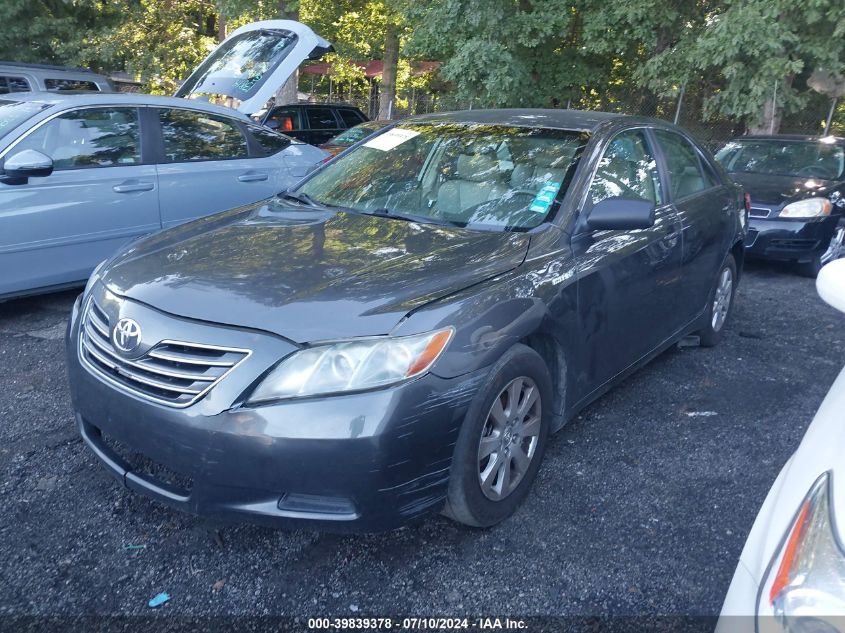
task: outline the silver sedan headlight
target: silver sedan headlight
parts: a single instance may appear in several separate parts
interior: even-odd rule
[[[779,212],[779,217],[784,218],[798,218],[807,219],[826,216],[830,215],[832,208],[832,204],[829,199],[816,197],[798,201],[787,205]]]
[[[425,373],[440,356],[452,337],[453,328],[404,337],[381,337],[357,339],[303,349],[286,358],[265,377],[249,398],[251,404],[283,399],[333,394],[371,389],[404,381]]]

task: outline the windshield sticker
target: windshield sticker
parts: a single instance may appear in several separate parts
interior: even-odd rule
[[[389,151],[401,144],[419,135],[420,132],[406,129],[394,128],[372,139],[364,144],[364,146],[383,151]]]
[[[537,194],[529,207],[530,211],[538,213],[547,213],[549,210],[561,186],[560,182],[546,182]]]

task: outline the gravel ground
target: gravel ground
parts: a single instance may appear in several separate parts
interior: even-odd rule
[[[85,449],[73,426],[64,365],[64,328],[74,292],[0,304],[0,571],[0,614],[146,614],[149,599],[164,590],[173,597],[160,611],[193,616],[230,614],[339,615],[564,614],[568,615],[717,614],[755,514],[780,468],[792,452],[843,362],[843,318],[817,298],[813,283],[777,266],[751,266],[740,288],[736,310],[722,344],[714,349],[672,349],[601,399],[552,439],[539,477],[527,502],[512,519],[489,531],[469,530],[436,516],[420,524],[378,536],[346,536],[276,531],[249,526],[220,526],[169,509],[120,488]]]

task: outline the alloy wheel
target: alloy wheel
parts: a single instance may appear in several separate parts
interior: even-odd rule
[[[542,405],[538,385],[530,378],[522,376],[510,381],[494,400],[482,429],[478,450],[478,477],[482,492],[489,499],[496,501],[502,500],[514,491],[526,473],[535,455],[538,444],[542,417]]]
[[[725,267],[721,272],[715,294],[712,310],[711,326],[714,332],[719,332],[724,324],[728,314],[732,297],[733,275],[730,267]]]

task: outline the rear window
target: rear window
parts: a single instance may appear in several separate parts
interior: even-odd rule
[[[95,82],[89,80],[65,79],[54,78],[52,79],[45,79],[45,86],[47,90],[52,91],[99,91],[99,88]]]
[[[29,92],[31,89],[28,81],[25,77],[7,76],[0,76],[0,94],[5,94],[21,92]]]
[[[177,92],[177,96],[211,95],[216,103],[222,97],[228,97],[234,100],[231,107],[238,107],[241,101],[246,100],[254,95],[294,47],[298,39],[295,33],[284,29],[264,29],[243,33],[226,41],[194,72]]]

